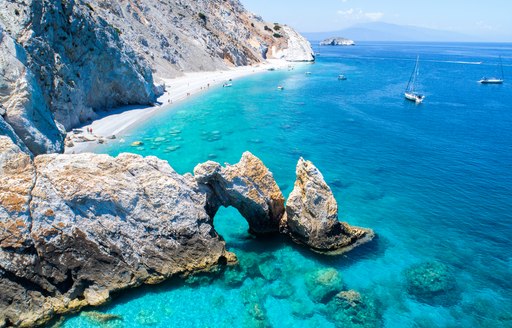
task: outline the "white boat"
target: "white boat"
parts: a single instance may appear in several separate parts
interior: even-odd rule
[[[413,101],[417,103],[417,104],[421,103],[424,99],[425,97],[422,95],[418,94],[414,92],[405,92],[404,95],[407,100]]]
[[[501,78],[492,77],[490,78],[484,77],[480,80],[478,82],[482,84],[503,84],[504,80],[504,75],[502,63],[501,58],[501,56],[499,57],[500,61],[499,65],[501,73]]]
[[[282,86],[278,86],[277,89],[280,90],[284,90],[284,87]]]
[[[338,80],[346,80],[347,78],[345,75],[341,74],[339,75],[338,76]]]
[[[232,83],[225,83],[224,82],[223,87],[232,87]]]
[[[307,75],[311,75],[312,73],[308,71],[309,72],[304,73]]]
[[[483,77],[480,81],[479,79],[479,83],[486,84],[503,84],[504,80],[503,79],[495,78],[491,78]]]
[[[425,96],[415,91],[415,86],[417,77],[419,74],[419,57],[418,55],[416,62],[415,67],[412,73],[409,81],[405,90],[404,95],[407,100],[413,101],[418,104],[422,102],[424,100]]]

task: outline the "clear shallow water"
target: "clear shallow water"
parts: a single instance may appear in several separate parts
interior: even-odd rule
[[[339,202],[341,219],[351,224],[374,228],[380,237],[374,242],[342,257],[325,258],[280,240],[255,240],[246,233],[247,224],[234,209],[223,209],[215,219],[216,228],[242,260],[243,274],[226,273],[184,284],[178,281],[125,293],[99,312],[121,315],[123,319],[100,324],[83,315],[69,318],[63,327],[117,326],[122,327],[265,327],[334,327],[329,307],[314,302],[309,298],[306,275],[314,270],[333,268],[342,273],[344,290],[353,289],[364,295],[370,313],[359,311],[348,327],[363,327],[357,317],[364,317],[367,326],[401,327],[512,327],[512,82],[501,85],[480,85],[476,81],[483,77],[497,74],[497,55],[502,55],[506,78],[512,75],[512,44],[439,44],[365,43],[355,47],[319,48],[321,52],[316,65],[296,66],[294,71],[270,72],[235,81],[232,88],[217,88],[159,114],[98,151],[114,155],[126,151],[165,158],[180,173],[191,172],[196,164],[211,159],[220,162],[236,163],[244,150],[249,150],[262,159],[271,170],[286,197],[293,187],[296,163],[300,155],[313,161],[323,173]],[[425,272],[412,274],[410,269],[430,262],[441,263],[445,299],[434,296],[421,297],[411,284],[429,276]],[[403,100],[403,92],[418,53],[420,57],[420,89],[428,96],[423,104],[418,106]],[[132,141],[144,141],[143,147],[130,147]],[[341,72],[349,78],[345,81],[336,80]],[[285,91],[277,91],[277,85],[284,85]]]

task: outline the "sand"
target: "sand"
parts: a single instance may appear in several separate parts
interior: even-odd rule
[[[182,76],[171,79],[160,79],[165,82],[166,88],[166,92],[158,98],[158,105],[154,106],[130,106],[122,107],[112,111],[105,112],[105,115],[79,128],[84,132],[79,134],[69,133],[69,137],[74,141],[74,147],[66,147],[65,153],[80,153],[92,151],[98,144],[98,140],[101,139],[105,142],[109,141],[108,137],[115,136],[121,133],[137,123],[143,122],[162,109],[166,109],[192,96],[206,91],[211,88],[226,83],[236,83],[235,79],[266,71],[270,68],[283,69],[295,65],[284,60],[268,60],[267,62],[253,66],[246,66],[233,68],[228,70],[208,72],[200,72],[186,73]],[[77,137],[82,136],[91,141],[88,142],[77,142]],[[88,133],[89,129],[92,129],[92,133]]]

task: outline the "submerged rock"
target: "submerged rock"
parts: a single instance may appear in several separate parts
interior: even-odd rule
[[[274,282],[273,282],[270,287],[270,294],[274,297],[280,299],[285,299],[290,298],[295,292],[295,287],[288,282],[279,280]]]
[[[316,271],[311,272],[306,275],[305,282],[310,297],[314,302],[324,303],[328,302],[333,296],[340,292],[343,288],[343,281],[340,273],[336,269],[332,268],[328,268],[326,269],[320,269]]]
[[[300,319],[308,319],[314,316],[315,314],[315,308],[313,303],[302,300],[298,301],[296,301],[292,303],[292,314],[296,317]]]
[[[160,323],[159,314],[157,311],[144,309],[144,310],[139,311],[136,318],[136,322],[138,325],[145,326],[154,326]]]
[[[366,328],[376,328],[382,326],[381,316],[375,303],[367,297],[362,295],[358,292],[353,290],[339,292],[327,305],[327,317],[334,323],[336,327],[343,328],[347,327]]]
[[[131,146],[134,147],[138,147],[143,145],[145,144],[141,141],[135,141],[131,143]]]
[[[455,278],[449,268],[444,264],[437,262],[426,262],[412,266],[404,272],[406,283],[407,292],[422,302],[430,304],[450,304],[456,302],[460,296],[457,292],[457,286]]]
[[[104,324],[113,321],[122,321],[124,320],[122,316],[114,314],[111,314],[94,311],[86,311],[81,314],[81,316],[83,316],[96,323],[101,324],[99,325]]]
[[[281,231],[288,234],[297,242],[308,246],[315,251],[323,253],[340,254],[347,252],[357,246],[372,240],[375,233],[370,229],[354,227],[342,222],[338,221],[338,206],[330,188],[325,182],[323,177],[319,170],[310,162],[300,158],[296,170],[297,179],[294,188],[287,201],[286,210],[286,215],[281,223]]]

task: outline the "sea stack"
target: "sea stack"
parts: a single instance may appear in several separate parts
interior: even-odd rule
[[[370,229],[354,227],[338,220],[338,205],[330,189],[319,170],[309,161],[300,158],[296,168],[297,177],[294,188],[287,201],[286,208],[286,214],[281,225],[282,232],[290,235],[293,240],[308,247],[317,252],[331,254],[341,254],[373,239],[375,233]]]

